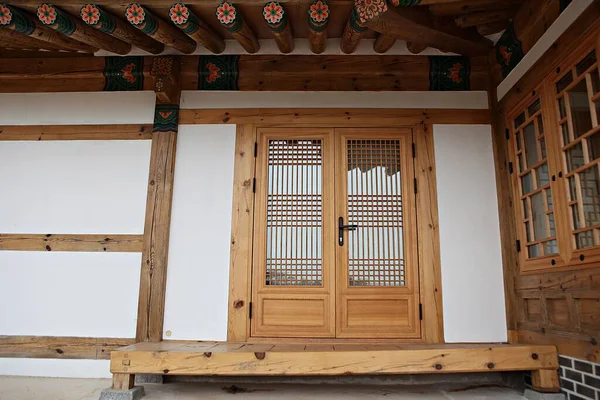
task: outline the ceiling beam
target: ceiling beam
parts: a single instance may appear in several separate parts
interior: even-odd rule
[[[340,48],[343,53],[347,54],[351,54],[355,52],[364,34],[368,30],[365,26],[361,24],[358,16],[355,9],[353,8],[349,18],[344,29],[341,40],[340,44]]]
[[[88,25],[100,31],[113,36],[125,42],[130,43],[141,49],[149,52],[153,54],[158,54],[162,52],[165,46],[161,43],[140,32],[128,23],[116,17],[94,4],[85,4],[80,11],[80,15],[83,21]]]
[[[258,52],[260,48],[260,45],[253,31],[246,23],[240,11],[231,2],[224,1],[217,6],[216,11],[216,15],[218,20],[233,37],[248,53],[252,54]]]
[[[35,39],[34,37],[28,36],[7,28],[0,28],[0,47],[7,49],[13,49],[42,50],[58,51],[62,50],[69,51],[73,51],[67,48],[58,46],[41,40]]]
[[[386,0],[355,0],[355,9],[361,24],[377,32],[399,39],[412,41],[448,52],[471,56],[487,54],[493,46],[491,41],[478,35],[476,31],[454,29],[446,24],[436,24],[427,13],[414,7],[396,8],[392,6],[388,7]]]
[[[464,2],[464,0],[400,0],[401,3],[406,3],[410,5],[434,5],[439,4],[444,5],[459,2]],[[131,2],[127,0],[96,0],[94,3],[98,5],[127,7]],[[188,0],[184,2],[189,6],[192,5],[205,6],[218,5],[223,0]],[[86,3],[80,0],[55,0],[52,4],[58,6],[80,6]],[[146,3],[152,4],[152,7],[169,7],[173,4],[173,0],[151,0]],[[234,3],[238,5],[254,5],[256,6],[265,4],[265,0],[238,0]],[[283,2],[286,4],[295,5],[306,5],[311,4],[314,0],[292,0]],[[35,6],[39,5],[39,0],[13,0],[13,2],[17,2],[22,5]],[[336,4],[347,5],[353,3],[353,0],[335,0]],[[468,0],[472,3],[480,2],[486,0]],[[512,0],[503,0],[507,2]]]
[[[131,51],[131,44],[122,41],[98,30],[89,27],[77,19],[53,5],[46,3],[42,3],[37,9],[37,15],[39,20],[46,26],[64,35],[76,40],[101,49],[114,53],[122,55],[127,54]]]
[[[183,3],[174,3],[169,11],[169,16],[172,22],[187,35],[198,43],[212,52],[216,54],[222,53],[225,49],[226,45],[222,38],[215,33],[207,24],[202,21]]]
[[[461,14],[482,11],[492,11],[519,6],[527,0],[504,0],[500,1],[496,0],[463,0],[461,1],[451,2],[447,3],[441,2],[429,6],[429,9],[432,14],[438,16],[455,16]]]
[[[375,52],[380,54],[385,53],[395,44],[396,40],[395,38],[383,34],[379,34],[376,39],[373,45],[373,48]]]
[[[266,23],[273,36],[280,51],[285,54],[293,52],[294,46],[294,39],[292,33],[292,29],[283,6],[278,1],[270,1],[265,4],[263,8],[263,16]]]
[[[476,28],[478,32],[481,36],[485,36],[500,32],[506,29],[509,25],[508,21],[499,21],[501,22],[496,22],[487,24],[477,25]]]
[[[69,38],[58,33],[49,28],[45,27],[37,18],[18,8],[4,4],[0,4],[4,12],[8,17],[0,21],[0,26],[13,30],[20,33],[62,48],[66,48],[71,50],[92,53],[98,50],[97,48],[77,41]]]
[[[425,50],[428,46],[421,43],[413,42],[408,42],[406,43],[408,51],[413,54],[418,54]]]
[[[308,39],[311,50],[314,54],[320,54],[324,52],[326,47],[327,32],[326,30],[329,19],[330,10],[326,0],[314,0],[309,7],[308,14]]]
[[[165,21],[155,16],[148,10],[138,3],[130,3],[125,11],[125,15],[130,24],[155,40],[180,51],[185,54],[189,54],[195,51],[198,43]]]
[[[475,12],[462,15],[455,19],[455,22],[458,27],[465,28],[479,25],[495,23],[502,22],[508,22],[508,20],[514,16],[516,12],[516,8],[508,8],[508,9],[485,12]]]

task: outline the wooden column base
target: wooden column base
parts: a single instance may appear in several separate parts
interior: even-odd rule
[[[560,391],[560,386],[559,382],[558,371],[554,369],[541,369],[539,370],[532,371],[532,386],[536,391],[543,392],[556,393]]]
[[[129,374],[115,373],[113,375],[112,390],[128,390],[134,387],[135,378],[135,374]]]

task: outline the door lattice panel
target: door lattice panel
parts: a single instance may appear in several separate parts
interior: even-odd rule
[[[322,286],[322,140],[270,140],[268,147],[268,175],[267,214],[266,285],[277,286]]]
[[[402,215],[401,164],[400,140],[347,140],[348,170],[348,223],[358,225],[358,230],[349,233],[348,248],[348,270],[349,286],[405,286],[405,278]]]

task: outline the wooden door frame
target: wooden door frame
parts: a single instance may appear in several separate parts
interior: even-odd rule
[[[297,126],[374,127],[390,127],[407,126],[413,129],[416,154],[415,169],[418,185],[417,199],[418,252],[421,299],[423,306],[422,343],[444,343],[441,275],[435,162],[432,124],[491,124],[489,110],[471,109],[450,110],[443,109],[296,109],[292,111],[277,109],[234,109],[224,110],[204,109],[182,110],[183,124],[237,124],[235,151],[231,240],[227,340],[233,342],[246,342],[250,337],[249,305],[251,297],[252,243],[254,200],[252,189],[255,168],[254,147],[258,127]],[[282,341],[290,342],[290,339],[275,339]],[[361,342],[369,342],[363,338]]]

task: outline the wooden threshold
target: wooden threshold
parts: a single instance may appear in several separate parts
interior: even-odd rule
[[[301,344],[277,344],[234,342],[172,342],[139,343],[115,350],[111,355],[111,373],[118,374],[209,375],[239,376],[266,375],[319,375],[464,373],[473,372],[558,370],[558,360],[555,346],[546,345],[472,344]]]

